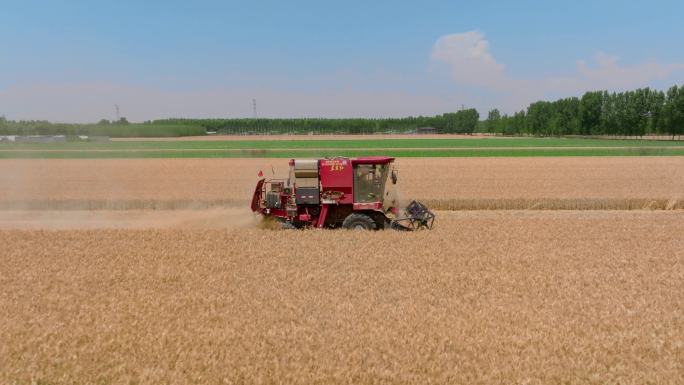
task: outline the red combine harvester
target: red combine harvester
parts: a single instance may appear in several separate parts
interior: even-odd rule
[[[388,228],[408,231],[432,228],[435,216],[426,206],[414,200],[401,212],[396,194],[397,172],[394,167],[394,158],[375,156],[354,158],[341,157],[317,159],[291,159],[288,179],[260,179],[257,183],[251,203],[251,210],[266,217],[272,217],[281,223],[283,228],[340,228],[374,230]]]

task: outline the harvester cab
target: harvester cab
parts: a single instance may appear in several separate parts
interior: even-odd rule
[[[416,201],[411,202],[404,210],[400,209],[396,186],[398,179],[398,174],[392,157],[364,157],[356,158],[337,157],[318,159],[291,159],[288,178],[259,179],[251,203],[251,210],[266,217],[275,218],[285,228],[331,228],[366,229],[371,230],[389,228],[408,231],[432,228],[435,216],[426,206]]]

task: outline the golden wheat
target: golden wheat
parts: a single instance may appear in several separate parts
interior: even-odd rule
[[[273,383],[322,383],[605,384],[684,383],[684,239],[681,235],[684,217],[677,212],[491,212],[442,213],[437,228],[431,232],[270,231],[253,228],[178,230],[0,231],[3,248],[0,260],[0,383],[206,384]]]
[[[288,162],[276,159],[166,160],[0,160],[0,227],[40,230],[0,230],[0,383],[143,383],[570,383],[684,383],[684,309],[682,212],[570,211],[498,211],[440,212],[435,231],[425,232],[274,231],[257,225],[245,206],[259,169],[284,174]],[[398,159],[403,198],[417,198],[440,210],[564,209],[569,210],[682,209],[684,183],[684,158]]]
[[[514,209],[681,209],[684,201],[684,157],[629,157],[608,158],[494,158],[398,159],[397,164],[400,177],[399,186],[402,198],[425,200],[437,210]],[[272,166],[276,175],[286,175],[287,161],[283,159],[147,159],[139,160],[0,160],[0,209],[165,209],[173,209],[246,206],[253,190],[257,172],[262,169],[270,177]]]

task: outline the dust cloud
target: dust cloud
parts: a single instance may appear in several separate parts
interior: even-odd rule
[[[0,229],[157,229],[170,228],[211,229],[255,227],[260,226],[261,218],[254,215],[248,207],[248,201],[253,192],[256,174],[261,162],[254,160],[247,162],[228,160],[211,161],[202,159],[184,160],[177,159],[151,160],[129,159],[125,160],[21,159],[10,159],[0,162]]]
[[[0,210],[0,229],[41,230],[113,229],[222,229],[255,228],[261,226],[262,219],[247,208],[217,208],[204,210],[64,210],[47,211],[27,210]]]

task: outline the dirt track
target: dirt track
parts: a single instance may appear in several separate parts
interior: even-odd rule
[[[126,152],[130,153],[149,152],[177,153],[192,152],[211,152],[244,153],[252,152],[256,153],[271,152],[283,152],[288,153],[293,151],[292,148],[234,148],[217,147],[213,148],[181,148],[175,149],[155,148],[135,149],[137,148],[109,149],[26,149],[18,148],[6,149],[0,149],[0,151],[5,152],[39,153],[46,152],[67,153],[110,152]],[[450,151],[459,152],[491,150],[512,151],[551,150],[623,150],[628,149],[637,150],[642,147],[628,146],[594,146],[590,147],[572,146],[541,146],[519,147],[505,147],[396,147],[390,148],[394,151]],[[318,152],[336,150],[331,148],[321,147],[308,147],[295,149],[293,150],[298,152]],[[388,149],[385,147],[359,147],[344,149],[347,150],[382,151]],[[658,146],[649,148],[682,150],[683,146]]]
[[[181,137],[161,138],[112,138],[111,141],[243,141],[247,140],[252,141],[260,140],[265,141],[282,140],[286,140],[290,141],[295,140],[345,140],[404,139],[467,139],[476,138],[478,139],[487,138],[495,139],[500,138],[490,134],[475,134],[471,135],[453,134],[427,134],[423,135],[409,134],[384,134],[380,135],[218,135]],[[510,136],[508,139],[514,138]]]

